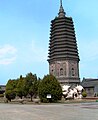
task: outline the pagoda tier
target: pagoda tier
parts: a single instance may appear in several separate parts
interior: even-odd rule
[[[78,62],[79,60],[77,45],[75,34],[73,22],[71,17],[56,17],[55,19],[51,21],[50,39],[49,48],[49,54],[48,58],[49,57],[48,61],[50,62],[54,60],[69,59],[76,59]]]

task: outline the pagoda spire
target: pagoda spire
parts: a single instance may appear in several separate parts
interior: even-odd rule
[[[59,14],[58,12],[59,17],[65,17],[65,13],[62,5],[62,0],[60,0],[60,5]]]
[[[62,0],[60,0],[60,6],[62,6]]]

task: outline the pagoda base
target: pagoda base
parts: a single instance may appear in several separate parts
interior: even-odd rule
[[[65,85],[75,86],[80,84],[80,78],[67,78],[61,77],[57,77],[57,79],[60,83],[62,85],[60,86]]]

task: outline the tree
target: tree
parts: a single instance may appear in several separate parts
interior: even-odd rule
[[[11,102],[12,99],[15,99],[16,95],[15,91],[9,90],[7,90],[6,93],[6,98]]]
[[[40,82],[39,87],[39,96],[41,100],[41,102],[58,102],[56,101],[61,100],[62,94],[62,89],[59,82],[57,80],[53,75],[47,75],[45,76],[44,76],[43,80]],[[47,95],[51,95],[51,98],[49,99],[48,100]]]
[[[10,102],[12,98],[13,100],[16,96],[16,89],[18,81],[16,80],[10,80],[12,79],[8,80],[7,84],[6,85],[6,89],[5,93],[6,97]]]
[[[33,75],[32,73],[28,73],[25,78],[25,88],[29,95],[30,95],[31,99],[32,102],[32,97],[35,96],[37,96],[38,87],[38,83],[36,74]]]
[[[23,76],[21,74],[20,78],[16,79],[18,80],[16,91],[17,91],[17,96],[19,96],[22,100],[22,97],[27,95],[27,93],[25,89],[25,78],[21,77]]]

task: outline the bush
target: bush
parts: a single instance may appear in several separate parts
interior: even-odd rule
[[[57,80],[53,75],[46,75],[48,76],[44,76],[43,80],[40,82],[39,87],[39,95],[41,102],[46,102],[44,103],[49,102],[58,102],[56,101],[61,100],[62,94],[62,89],[59,82]],[[51,94],[51,98],[47,98],[48,93],[50,96]]]
[[[87,94],[85,90],[82,92],[82,96],[84,97],[87,97]]]

